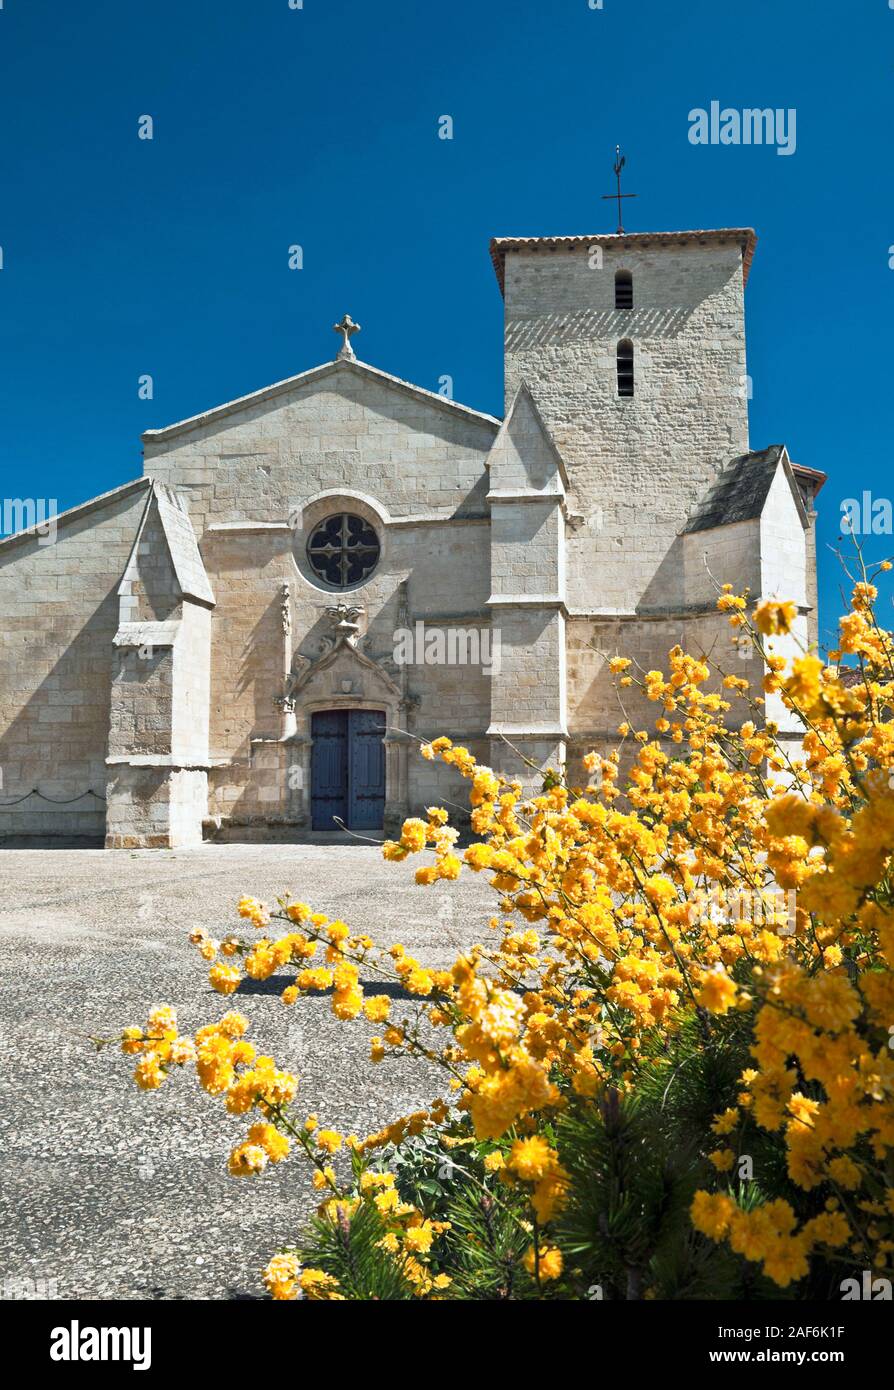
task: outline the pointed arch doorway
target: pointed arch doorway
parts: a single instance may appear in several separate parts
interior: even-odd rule
[[[331,709],[314,712],[311,717],[311,822],[313,830],[332,831],[340,829],[339,821],[351,830],[382,830],[385,805],[385,751],[383,741],[387,716],[383,710],[353,709]]]

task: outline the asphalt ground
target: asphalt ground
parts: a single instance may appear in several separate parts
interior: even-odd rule
[[[195,925],[218,937],[241,926],[234,906],[244,892],[271,903],[284,892],[386,943],[399,941],[425,964],[445,966],[474,941],[484,939],[495,901],[483,878],[465,871],[458,882],[424,889],[413,882],[414,861],[387,865],[373,846],[315,845],[207,845],[191,851],[1,850],[0,864],[0,1295],[80,1299],[220,1299],[262,1297],[261,1269],[278,1246],[290,1242],[317,1201],[304,1162],[290,1159],[252,1180],[229,1176],[226,1159],[247,1125],[200,1089],[191,1071],[173,1075],[155,1094],[140,1093],[131,1080],[132,1062],[113,1047],[97,1052],[89,1038],[113,1035],[161,1002],[176,1006],[181,1031],[190,1032],[235,1006],[251,1020],[250,1040],[300,1076],[298,1109],[345,1133],[367,1134],[443,1092],[443,1076],[427,1064],[403,1059],[374,1066],[367,1058],[372,1025],[337,1021],[325,997],[304,998],[288,1009],[278,997],[288,975],[251,983],[225,1001],[207,986],[207,968],[186,938]]]

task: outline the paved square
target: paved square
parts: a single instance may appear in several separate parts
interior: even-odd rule
[[[186,937],[199,924],[218,936],[237,925],[235,903],[244,891],[269,902],[287,892],[385,942],[400,941],[426,964],[449,965],[458,950],[486,937],[495,899],[483,880],[465,872],[458,883],[425,889],[412,882],[417,860],[388,866],[374,847],[345,845],[206,846],[188,851],[0,850],[0,966],[3,982],[0,1028],[0,1129],[3,1133],[0,1280],[45,1280],[56,1298],[192,1299],[260,1296],[262,1267],[278,1245],[291,1239],[316,1200],[305,1164],[290,1160],[256,1180],[233,1180],[225,1170],[230,1147],[245,1131],[244,1117],[231,1117],[186,1074],[173,1075],[158,1094],[139,1094],[130,1079],[131,1064],[114,1048],[96,1055],[88,1036],[113,1034],[126,1024],[143,1021],[150,1005],[170,1002],[185,1032],[236,1006],[252,1020],[250,1039],[300,1075],[299,1108],[340,1130],[365,1134],[432,1097],[442,1078],[423,1064],[400,1062],[374,1067],[368,1060],[369,1024],[335,1021],[326,998],[303,1000],[288,1010],[279,999],[278,976],[225,1000],[208,988],[203,964]]]

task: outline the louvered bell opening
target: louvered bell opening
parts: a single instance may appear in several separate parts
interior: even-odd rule
[[[620,343],[617,350],[617,369],[618,391],[619,397],[634,397],[634,367],[633,346],[629,343]]]
[[[615,278],[615,309],[631,309],[633,305],[633,287],[632,272],[618,271]]]

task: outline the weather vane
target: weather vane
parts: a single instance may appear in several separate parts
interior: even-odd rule
[[[616,199],[618,204],[618,234],[624,234],[624,229],[622,223],[622,199],[636,197],[636,193],[621,193],[621,173],[626,163],[626,157],[621,155],[620,146],[617,144],[615,162],[613,167],[617,183],[617,192],[609,195],[602,195],[603,200]]]

